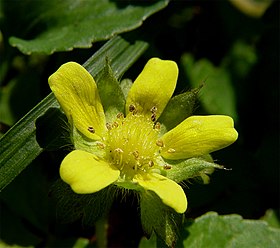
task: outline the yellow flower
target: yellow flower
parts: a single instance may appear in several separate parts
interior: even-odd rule
[[[127,96],[124,113],[119,113],[112,122],[106,124],[106,118],[94,79],[82,66],[74,62],[70,62],[63,65],[49,78],[49,84],[72,126],[73,132],[73,141],[76,149],[68,154],[61,163],[60,174],[63,181],[70,185],[73,191],[79,194],[85,194],[97,192],[111,184],[141,192],[153,191],[161,198],[162,202],[179,213],[185,212],[187,205],[187,200],[184,192],[180,185],[164,176],[166,170],[172,170],[172,165],[167,163],[168,159],[177,160],[200,156],[228,146],[236,140],[238,135],[233,126],[233,120],[227,116],[193,116],[186,119],[176,127],[164,134],[160,133],[160,124],[156,121],[164,110],[174,91],[178,75],[178,68],[175,62],[154,58],[149,60],[145,67],[133,84]]]

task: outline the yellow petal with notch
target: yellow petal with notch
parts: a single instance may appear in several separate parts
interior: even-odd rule
[[[93,139],[100,139],[100,137],[104,135],[106,122],[103,108],[100,99],[95,81],[86,69],[77,63],[73,62],[69,62],[64,64],[53,74],[48,79],[50,87],[66,115],[69,121],[73,121],[73,125],[83,134],[87,137]]]
[[[157,58],[153,58],[148,61],[143,70],[137,78],[133,84],[128,94],[126,105],[126,113],[130,112],[131,106],[136,107],[137,113],[142,114],[150,118],[153,113],[156,120],[162,112],[170,99],[175,89],[178,76],[178,68],[176,63],[172,61],[166,60],[161,60]]]
[[[141,176],[143,175],[138,174],[134,177],[134,181],[139,183],[139,185],[140,185],[147,190],[150,190],[157,194],[161,199],[164,204],[172,208],[177,212],[179,213],[183,213],[186,211],[187,207],[187,199],[185,194],[183,190],[180,185],[179,185],[173,181],[161,175],[154,173],[153,174],[145,175]]]
[[[218,115],[213,115],[209,116],[192,116],[188,118],[181,123],[173,129],[162,136],[161,141],[163,145],[161,150],[161,154],[164,158],[169,159],[184,159],[192,157],[204,155],[223,148],[228,146],[237,140],[238,134],[234,127],[234,123],[232,118],[228,116]]]
[[[120,175],[120,171],[104,161],[99,159],[98,157],[93,154],[80,150],[74,150],[65,157],[61,164],[60,171],[60,175],[62,180],[71,186],[73,191],[79,194],[88,194],[96,192],[106,187],[116,181]]]

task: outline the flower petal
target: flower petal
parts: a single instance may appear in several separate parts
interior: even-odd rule
[[[161,139],[163,146],[161,153],[162,156],[167,159],[184,159],[192,157],[197,156],[203,155],[223,148],[231,144],[237,140],[238,134],[232,125],[234,124],[232,118],[228,116],[218,115],[214,115],[210,116],[192,116],[188,118],[181,123],[173,129],[163,135]]]
[[[79,194],[84,194],[93,193],[98,191],[106,187],[117,180],[120,174],[119,170],[113,167],[105,161],[101,160],[93,154],[80,150],[74,150],[66,156],[62,162],[60,169],[60,175],[63,181],[64,181],[70,185],[73,191]]]
[[[153,58],[148,61],[143,70],[137,78],[133,84],[128,94],[126,105],[126,113],[128,113],[131,105],[135,107],[138,113],[143,114],[149,117],[153,114],[155,114],[151,112],[152,107],[155,110],[156,118],[158,118],[167,104],[171,97],[175,89],[178,75],[178,68],[176,63],[172,61],[166,60],[161,60],[157,58]]]
[[[53,74],[49,78],[49,84],[51,89],[55,95],[66,115],[69,121],[72,120],[75,127],[83,134],[87,137],[93,139],[99,139],[105,131],[105,117],[95,81],[85,68],[74,62],[69,62],[64,64]]]
[[[134,180],[138,182],[141,186],[147,190],[150,190],[154,192],[160,197],[163,202],[163,203],[172,208],[177,212],[179,213],[183,213],[186,211],[187,207],[187,199],[185,194],[183,190],[180,185],[179,185],[173,181],[163,176],[156,173],[155,173],[147,175],[143,175],[143,176],[139,174],[134,177]]]

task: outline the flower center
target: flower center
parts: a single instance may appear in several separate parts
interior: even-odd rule
[[[107,125],[108,131],[107,146],[106,144],[108,160],[121,171],[121,176],[124,180],[133,178],[136,173],[147,172],[154,168],[156,164],[156,159],[159,155],[158,154],[159,147],[156,143],[159,133],[159,126],[152,121],[142,115],[139,115],[134,113],[130,113],[125,117],[120,113],[114,123]]]

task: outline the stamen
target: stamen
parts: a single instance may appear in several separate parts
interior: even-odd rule
[[[95,133],[95,131],[93,127],[91,125],[90,127],[89,125],[88,130],[90,133]]]
[[[150,167],[154,166],[154,163],[151,159],[148,163],[149,167]]]
[[[139,153],[137,150],[133,151],[132,155],[133,154],[136,160],[137,159],[139,158]]]
[[[105,149],[105,144],[101,143],[97,143],[98,147],[101,149]]]
[[[171,165],[166,165],[168,164],[164,165],[163,169],[164,168],[166,170],[168,170],[172,168]]]
[[[152,114],[155,114],[157,111],[157,107],[155,106],[153,106],[150,110]]]
[[[163,141],[158,141],[158,146],[156,143],[158,136],[158,130],[155,130],[153,123],[144,116],[140,114],[134,114],[136,111],[135,105],[131,105],[128,110],[133,112],[125,117],[121,115],[117,115],[116,121],[112,123],[111,130],[109,130],[105,148],[108,152],[108,155],[111,160],[111,162],[117,166],[124,178],[133,178],[135,174],[141,171],[147,173],[157,167],[154,161],[158,155],[159,146],[163,146]]]
[[[174,153],[176,150],[172,148],[170,148],[166,151],[169,153]]]
[[[114,150],[114,159],[117,165],[120,165],[121,168],[119,169],[122,169],[124,165],[123,162],[123,158],[122,153],[123,155],[123,150],[121,148],[117,148],[115,149]]]
[[[155,122],[154,129],[160,130],[161,125],[158,121],[156,124]]]
[[[112,125],[110,123],[106,123],[106,127],[109,131],[110,130],[112,129]]]
[[[117,128],[119,126],[117,122],[114,122],[112,126],[113,128]]]
[[[157,146],[162,147],[164,146],[164,144],[162,140],[157,140],[156,143]]]
[[[118,113],[116,117],[119,119],[123,119],[124,117],[123,113]]]
[[[131,104],[129,107],[129,112],[133,112],[137,109],[136,108],[135,106]]]

